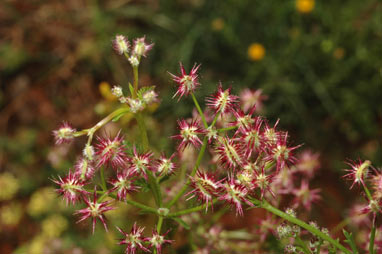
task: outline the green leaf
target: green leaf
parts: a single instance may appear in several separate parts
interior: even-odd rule
[[[352,236],[352,233],[347,232],[344,228],[343,231],[343,233],[346,238],[347,239],[343,241],[347,243],[348,243],[352,250],[354,254],[358,254],[359,253],[356,247],[356,245]]]
[[[171,219],[172,219],[182,226],[187,230],[190,230],[191,227],[183,220],[178,217],[171,217]]]
[[[131,83],[129,81],[129,86],[130,94],[133,95],[134,93],[134,89]]]

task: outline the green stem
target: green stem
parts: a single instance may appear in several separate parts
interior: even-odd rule
[[[145,124],[142,113],[140,112],[135,115],[138,125],[140,132],[142,145],[145,151],[147,151],[149,147],[149,144],[148,137]]]
[[[158,234],[160,234],[161,229],[163,222],[163,217],[161,216],[160,215],[158,219],[157,230]]]
[[[138,66],[134,67],[133,68],[134,81],[133,85],[134,89],[134,94],[132,94],[132,98],[135,99],[137,97],[138,87]]]
[[[341,244],[340,243],[329,236],[325,234],[318,229],[300,220],[281,211],[271,205],[266,201],[265,200],[261,201],[257,200],[254,204],[259,206],[276,215],[286,220],[303,228],[307,230],[318,237],[328,242],[345,253],[347,254],[351,254],[351,251],[346,248]]]
[[[201,117],[203,124],[205,128],[208,128],[208,125],[203,112],[201,109],[201,108],[196,98],[192,92],[191,95],[191,96],[198,111]]]
[[[220,128],[222,129],[217,129],[217,132],[224,132],[236,129],[237,128],[239,127],[236,126],[230,126],[232,127]]]
[[[369,252],[369,254],[374,254],[374,243],[376,231],[375,219],[377,217],[374,215],[372,227],[370,234]]]
[[[307,247],[305,242],[298,236],[295,239],[297,244],[303,249],[304,253],[309,254],[311,254],[311,252],[308,247]]]
[[[363,187],[366,194],[369,200],[369,202],[373,200],[373,199],[369,190],[365,184],[363,184]]]
[[[101,186],[104,192],[107,192],[106,182],[104,176],[104,169],[105,168],[101,167],[100,172]]]
[[[205,152],[207,145],[208,138],[206,137],[204,137],[203,142],[203,144],[198,155],[197,160],[193,169],[190,175],[192,177],[194,176],[196,172],[199,167]],[[171,208],[185,192],[187,189],[191,181],[188,179],[186,183],[177,195],[168,203],[167,208]]]
[[[168,214],[167,217],[179,217],[179,216],[191,213],[200,211],[204,209],[206,209],[207,205],[205,204],[191,208]],[[213,199],[212,202],[213,205],[215,203],[219,200],[217,199]]]

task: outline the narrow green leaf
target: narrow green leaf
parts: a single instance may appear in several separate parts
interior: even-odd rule
[[[178,223],[182,226],[187,230],[190,230],[191,227],[183,220],[178,217],[171,217],[171,219],[172,219]]]
[[[358,254],[359,253],[356,247],[356,245],[352,236],[352,233],[347,232],[344,228],[343,231],[343,233],[346,238],[347,239],[343,241],[347,243],[348,243],[352,250],[354,254]]]

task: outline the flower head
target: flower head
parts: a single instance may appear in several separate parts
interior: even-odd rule
[[[248,125],[242,126],[244,127],[238,129],[240,135],[238,136],[238,140],[242,143],[244,144],[245,149],[245,153],[247,157],[250,157],[253,151],[260,151],[264,149],[264,142],[261,133],[261,126],[263,122],[262,118],[261,117],[257,117],[253,119],[253,123]]]
[[[117,199],[120,200],[126,200],[127,194],[138,190],[140,187],[134,185],[135,178],[135,174],[130,171],[124,170],[117,173],[116,179],[113,179],[108,182],[113,185],[113,186],[110,191],[117,191]]]
[[[223,200],[235,207],[236,211],[236,215],[238,214],[242,216],[243,216],[243,212],[242,203],[247,203],[250,207],[254,205],[246,199],[248,192],[247,188],[243,185],[239,184],[235,182],[234,178],[231,177],[231,178],[224,183],[223,188],[223,193],[219,198],[219,200]]]
[[[86,208],[76,211],[75,214],[77,214],[81,215],[81,218],[76,222],[78,223],[88,218],[92,218],[92,232],[94,235],[96,220],[97,218],[101,221],[106,231],[108,231],[106,223],[106,218],[104,214],[106,212],[115,208],[111,206],[110,205],[111,201],[107,201],[99,203],[97,201],[96,189],[95,187],[93,196],[93,200],[91,200],[87,197],[83,197],[83,199],[87,206]]]
[[[159,176],[172,174],[175,171],[176,167],[175,163],[172,162],[172,160],[175,155],[175,153],[168,158],[163,154],[161,156],[158,160],[155,166],[155,170],[158,174]]]
[[[200,134],[204,134],[204,130],[200,127],[200,122],[197,120],[193,120],[189,123],[185,120],[177,120],[180,131],[179,135],[172,136],[172,138],[178,139],[182,140],[180,144],[178,146],[178,150],[182,150],[190,144],[194,145],[195,147],[199,147],[202,143],[198,136]]]
[[[143,176],[146,180],[148,179],[147,175],[147,171],[151,169],[150,165],[151,161],[151,158],[153,154],[152,152],[142,153],[138,153],[136,147],[134,147],[133,151],[133,155],[130,159],[130,164],[128,169],[131,173],[136,174]]]
[[[139,98],[133,99],[129,97],[127,97],[127,103],[128,103],[130,107],[130,111],[135,114],[136,113],[140,111],[144,110],[145,106],[145,103],[141,100]]]
[[[232,169],[236,169],[236,168],[245,164],[246,160],[243,149],[242,145],[239,143],[234,141],[234,139],[230,139],[227,137],[223,137],[219,139],[218,144],[216,151],[219,157],[220,163],[228,168]]]
[[[58,145],[64,143],[68,143],[74,139],[74,134],[76,131],[76,130],[72,128],[70,124],[66,122],[63,122],[61,126],[60,126],[58,130],[53,131],[53,134],[55,139],[55,143]]]
[[[169,232],[171,230],[168,230],[165,234],[161,235],[155,230],[153,230],[152,237],[148,237],[144,239],[145,241],[149,242],[149,248],[153,247],[155,248],[157,252],[155,253],[160,254],[161,254],[162,249],[162,245],[167,243],[170,244],[174,241],[172,240],[166,240],[165,237]]]
[[[200,65],[194,65],[189,74],[186,74],[186,72],[181,62],[180,64],[181,74],[180,76],[176,76],[170,73],[173,79],[178,85],[178,89],[174,96],[172,97],[175,97],[179,95],[179,100],[182,96],[186,95],[186,96],[194,92],[197,87],[200,86],[200,82],[199,84],[198,79],[197,70],[199,69]]]
[[[97,137],[98,142],[95,146],[96,151],[95,152],[98,160],[97,167],[104,165],[109,164],[115,169],[125,166],[128,160],[128,158],[125,152],[125,147],[123,143],[123,137],[118,134],[113,138],[115,139]]]
[[[271,189],[271,184],[273,180],[275,175],[273,174],[269,174],[268,176],[265,172],[265,168],[264,164],[261,168],[261,170],[255,171],[254,172],[255,176],[253,180],[253,183],[255,187],[260,189],[261,196],[261,200],[262,199],[265,193],[265,191],[267,191],[273,196],[275,196]]]
[[[309,184],[307,181],[303,180],[301,183],[300,189],[297,189],[292,192],[295,196],[293,203],[294,203],[296,207],[298,204],[302,204],[308,211],[310,211],[312,203],[317,201],[320,200],[320,194],[319,196],[320,189],[316,189],[310,190],[309,188]]]
[[[215,112],[215,114],[221,113],[222,114],[228,113],[228,112],[232,111],[238,98],[237,96],[231,95],[231,88],[229,88],[223,91],[221,82],[219,84],[218,89],[216,93],[206,99],[207,103],[207,106],[211,107]]]
[[[296,161],[296,159],[293,155],[293,150],[294,150],[300,147],[301,145],[296,146],[292,147],[287,147],[287,140],[288,136],[286,132],[285,134],[278,139],[275,145],[271,146],[270,152],[269,155],[264,159],[267,160],[272,161],[272,160],[276,161],[276,165],[277,171],[281,170],[285,165],[286,163],[290,162],[292,163]]]
[[[95,169],[93,166],[92,162],[85,158],[80,158],[77,162],[75,166],[75,173],[79,178],[83,180],[87,179],[91,179],[94,175],[95,171]]]
[[[83,188],[86,183],[79,178],[77,174],[73,174],[70,170],[67,176],[63,178],[59,177],[58,178],[57,180],[51,180],[55,183],[58,184],[60,188],[56,191],[61,195],[62,195],[64,200],[66,200],[66,206],[70,203],[74,204],[78,201],[80,200],[82,194],[88,194],[87,193],[84,188]]]
[[[217,181],[213,175],[207,173],[200,170],[199,169],[194,177],[190,176],[191,184],[193,190],[186,194],[186,196],[191,194],[190,198],[197,196],[197,199],[202,202],[206,203],[206,212],[208,209],[209,203],[213,204],[212,203],[212,200],[214,196],[216,196],[219,192],[222,186],[221,183],[224,179],[219,181]]]
[[[112,42],[113,49],[120,55],[123,55],[124,53],[128,53],[130,49],[130,43],[126,37],[122,35],[116,35],[115,39]]]
[[[363,162],[359,159],[357,163],[356,161],[351,161],[347,163],[351,168],[352,169],[345,169],[345,171],[349,172],[348,174],[344,175],[344,177],[354,181],[350,188],[351,190],[356,183],[359,184],[365,185],[364,180],[367,178],[368,174],[369,168],[371,165],[371,161],[367,160]]]
[[[247,88],[247,89],[242,90],[240,94],[239,93],[240,101],[244,111],[246,112],[255,106],[256,110],[257,111],[261,111],[263,107],[263,101],[267,99],[267,96],[262,95],[262,90],[260,89],[255,90],[251,90]]]
[[[154,44],[155,43],[150,44],[146,43],[145,40],[145,35],[144,37],[138,38],[134,40],[133,53],[139,58],[142,56],[146,57],[146,54],[153,48]]]
[[[120,233],[123,234],[124,238],[120,239],[119,245],[126,245],[126,249],[125,253],[128,254],[135,254],[138,248],[146,252],[150,252],[148,251],[150,250],[143,246],[144,241],[145,243],[145,237],[144,239],[142,232],[143,234],[144,228],[142,227],[138,227],[136,223],[135,222],[130,233],[126,233],[125,231],[118,227],[117,228]]]
[[[259,61],[263,59],[266,53],[266,51],[263,45],[259,43],[252,43],[248,48],[248,57],[253,61]]]

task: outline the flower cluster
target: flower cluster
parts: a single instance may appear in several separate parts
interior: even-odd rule
[[[143,237],[144,229],[135,222],[129,234],[117,226],[117,230],[123,235],[118,244],[126,246],[126,254],[134,254],[139,251],[150,252],[150,248],[160,254],[164,244],[170,244],[174,241],[165,239],[169,231],[161,235],[161,225],[172,227],[167,221],[172,220],[184,228],[189,228],[187,220],[179,217],[195,212],[212,208],[215,203],[235,210],[236,215],[244,216],[245,208],[261,207],[281,217],[286,221],[267,215],[262,219],[258,219],[256,232],[259,242],[255,244],[243,244],[241,252],[236,252],[228,246],[229,235],[221,227],[215,226],[199,231],[206,239],[206,248],[197,249],[195,253],[220,253],[224,251],[235,253],[243,253],[257,249],[267,238],[268,231],[282,239],[287,238],[299,239],[302,227],[319,236],[313,236],[305,253],[312,251],[317,252],[323,245],[325,239],[333,249],[339,248],[346,253],[346,248],[330,237],[327,231],[314,224],[295,223],[297,219],[293,209],[311,210],[312,204],[320,200],[320,189],[310,189],[310,182],[319,166],[319,155],[308,150],[296,155],[296,151],[301,145],[291,145],[289,133],[279,129],[279,119],[274,123],[259,115],[264,98],[261,90],[245,90],[238,96],[234,95],[231,88],[225,88],[221,81],[217,86],[217,90],[205,100],[205,110],[203,111],[194,94],[200,85],[198,78],[199,65],[195,64],[188,73],[180,62],[180,76],[170,74],[177,87],[174,97],[186,99],[190,94],[196,108],[191,118],[177,120],[178,132],[170,138],[177,140],[177,146],[169,157],[149,145],[145,124],[143,110],[152,103],[159,101],[153,87],[138,88],[138,68],[142,56],[146,57],[153,45],[145,43],[145,37],[137,39],[131,44],[125,36],[117,35],[113,42],[113,47],[119,55],[124,55],[133,67],[134,85],[129,84],[130,96],[125,96],[122,87],[114,86],[112,92],[125,106],[113,112],[91,128],[78,131],[65,122],[53,133],[57,144],[67,143],[77,137],[85,135],[89,137],[74,167],[67,175],[53,180],[58,186],[57,192],[64,198],[66,205],[80,203],[85,206],[74,213],[80,217],[78,222],[91,219],[94,234],[97,218],[108,231],[106,213],[116,208],[115,202],[125,202],[158,217],[158,222],[150,237]],[[363,213],[372,213],[375,218],[382,208],[382,172],[371,167],[371,161],[350,162],[345,177],[352,181],[351,188],[356,185],[362,186],[369,204],[361,209]],[[141,136],[140,141],[132,144],[127,143],[120,131],[113,137],[98,136],[93,140],[94,133],[111,121],[116,121],[127,112],[132,113],[138,124]],[[149,189],[157,206],[153,207],[133,200],[130,195],[136,192],[148,193]],[[297,246],[294,240],[284,247],[286,252],[296,252],[301,250],[301,246]],[[177,202],[183,198],[189,200],[194,198],[201,204],[190,208],[190,202]],[[271,205],[279,206],[281,203],[292,207],[284,213]],[[254,236],[236,232],[235,237],[249,240]],[[210,160],[204,159],[205,153],[209,153]],[[287,200],[282,200],[282,195],[288,195]],[[194,217],[191,224],[200,218]],[[178,168],[181,173],[175,174]],[[367,188],[370,184],[372,192]],[[168,191],[164,192],[164,185]],[[94,176],[99,172],[99,177]]]
[[[125,231],[118,227],[117,226],[118,231],[122,234],[124,238],[120,239],[119,245],[126,245],[126,254],[135,254],[138,249],[146,252],[150,252],[148,249],[154,247],[157,254],[162,254],[162,245],[169,243],[169,244],[173,242],[173,240],[168,240],[164,238],[168,233],[169,231],[162,235],[158,234],[157,230],[153,230],[151,237],[144,237],[143,232],[144,228],[138,227],[135,222],[129,234]],[[147,248],[143,245],[148,244]]]

